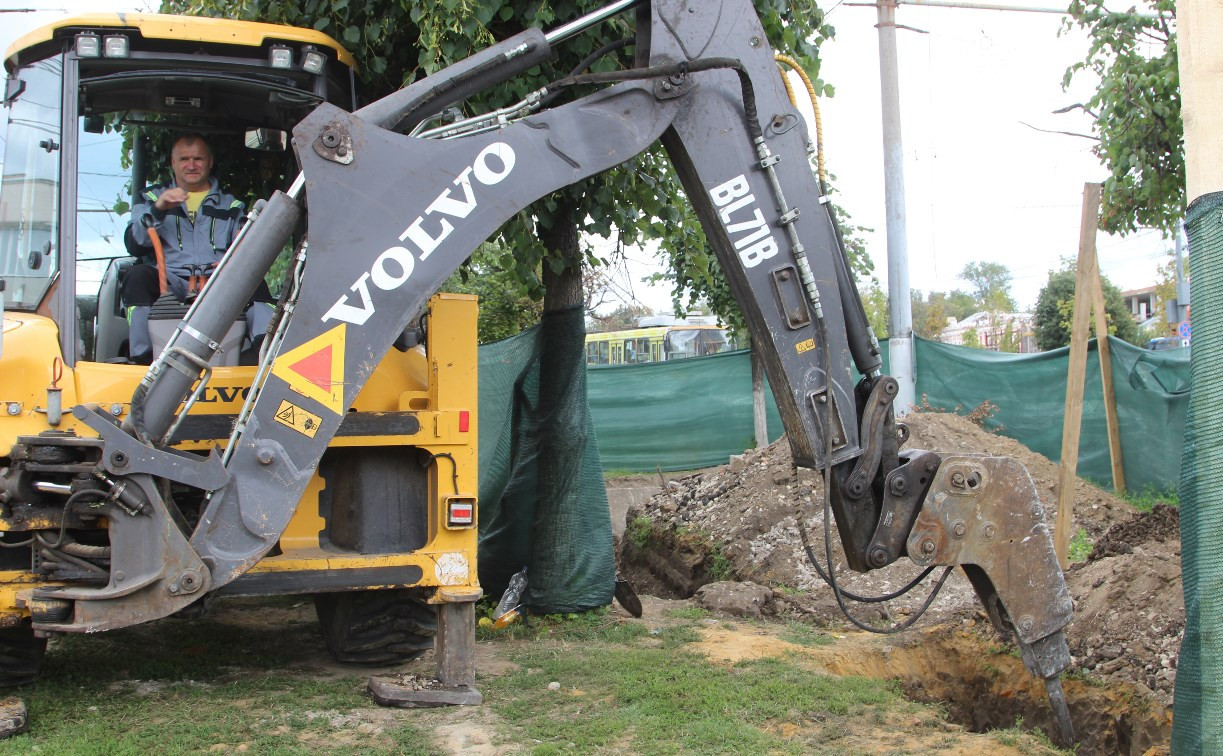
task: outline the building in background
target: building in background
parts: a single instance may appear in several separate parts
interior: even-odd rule
[[[1022,353],[1029,353],[1039,351],[1036,347],[1034,317],[1031,313],[1002,313],[982,311],[958,321],[953,318],[948,318],[948,325],[938,335],[939,342],[996,351]]]

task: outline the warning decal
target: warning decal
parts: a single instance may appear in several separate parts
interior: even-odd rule
[[[796,353],[802,354],[815,348],[814,339],[808,339],[795,345],[796,346]]]
[[[340,325],[278,356],[272,367],[272,374],[282,379],[296,392],[318,402],[331,411],[341,415],[344,409],[344,376],[346,323]]]
[[[315,436],[319,428],[321,418],[291,403],[287,400],[283,400],[275,415],[275,420],[311,438]]]

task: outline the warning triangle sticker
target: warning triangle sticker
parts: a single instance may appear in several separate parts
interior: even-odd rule
[[[271,373],[282,379],[296,392],[318,402],[328,409],[340,415],[344,410],[344,367],[346,324],[340,325],[278,356],[272,366]]]

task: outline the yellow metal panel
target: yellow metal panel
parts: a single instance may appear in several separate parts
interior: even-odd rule
[[[258,47],[270,41],[282,41],[323,47],[333,51],[340,62],[351,68],[357,69],[356,60],[343,46],[328,35],[313,30],[281,25],[227,19],[159,14],[123,13],[99,13],[70,17],[39,28],[26,34],[10,45],[5,54],[6,67],[12,68],[14,56],[26,48],[54,39],[56,32],[62,29],[88,28],[99,29],[136,28],[146,38],[173,40],[195,43],[225,44]]]

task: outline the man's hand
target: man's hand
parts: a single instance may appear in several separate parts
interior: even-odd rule
[[[156,208],[163,213],[184,203],[188,197],[187,191],[179,187],[173,187],[164,191],[158,198],[155,203]]]

